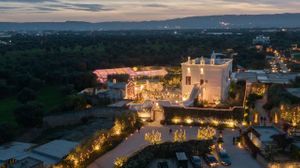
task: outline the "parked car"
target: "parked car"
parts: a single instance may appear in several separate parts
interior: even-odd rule
[[[199,156],[192,156],[191,159],[192,165],[193,163],[194,168],[201,168],[202,166],[202,162]]]
[[[227,166],[231,165],[231,160],[229,156],[226,151],[220,151],[219,153],[218,151],[218,156],[219,160],[222,165]]]
[[[158,168],[169,168],[168,165],[168,163],[166,162],[159,162],[157,165]]]
[[[217,160],[214,156],[215,155],[210,154],[206,154],[204,157],[204,159],[207,165],[211,167],[214,167],[218,165],[218,161]]]

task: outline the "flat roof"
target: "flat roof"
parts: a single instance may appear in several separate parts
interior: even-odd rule
[[[36,153],[41,154],[52,157],[59,159],[60,159],[67,155],[71,150],[75,148],[78,144],[79,143],[65,140],[55,140],[50,142],[33,149],[32,151]]]
[[[26,154],[28,149],[32,147],[34,144],[29,143],[17,142],[13,142],[0,146],[0,161],[5,161],[12,158],[17,158],[15,157],[21,156]]]
[[[300,88],[287,88],[286,90],[291,94],[299,98],[300,98]]]
[[[278,134],[283,133],[280,130],[275,127],[271,126],[253,126],[252,128],[260,135],[259,139],[264,143],[272,142],[273,141],[272,136]]]
[[[97,81],[101,83],[103,83],[107,81],[107,79],[108,75],[123,74],[127,74],[132,77],[141,76],[155,77],[156,76],[164,76],[168,74],[167,70],[163,68],[159,69],[151,69],[147,70],[135,71],[131,68],[129,67],[125,67],[123,68],[102,69],[97,69],[92,72],[97,76]]]
[[[254,83],[254,82],[267,83],[286,84],[288,84],[298,76],[300,76],[300,73],[266,73],[260,70],[250,70],[246,72],[236,72],[236,74],[234,76],[236,80],[243,80]]]
[[[200,62],[201,64],[201,59],[205,60],[204,61],[204,65],[211,65],[209,66],[218,65],[223,65],[232,61],[232,59],[227,59],[215,58],[215,64],[211,64],[211,58],[206,58],[202,57],[204,58],[199,58],[191,59],[191,62],[189,62],[187,61],[181,64],[186,65],[201,65]]]
[[[69,141],[63,140],[55,140],[48,143],[35,147],[34,144],[18,142],[14,142],[0,146],[0,163],[12,158],[17,160],[21,160],[26,158],[28,157],[33,158],[39,160],[43,162],[47,165],[51,165],[57,163],[73,149],[79,144],[76,142]]]
[[[12,168],[31,168],[39,165],[43,165],[43,162],[37,159],[31,157],[27,157],[23,159],[16,162],[16,163],[9,167]]]

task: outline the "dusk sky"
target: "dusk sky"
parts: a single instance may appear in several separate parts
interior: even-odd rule
[[[69,20],[76,21],[103,22],[101,21],[129,21],[152,20],[158,20],[182,17],[191,16],[221,15],[224,14],[257,14],[288,13],[300,13],[300,0],[165,0],[161,1],[157,0],[0,0],[0,21],[24,22],[37,21],[65,21]]]

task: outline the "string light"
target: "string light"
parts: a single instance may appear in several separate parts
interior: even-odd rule
[[[182,142],[186,140],[186,131],[183,129],[178,129],[180,130],[176,130],[174,133],[174,141],[177,142]]]
[[[214,135],[215,137],[216,131],[213,127],[201,127],[198,129],[197,138],[197,139],[202,140],[204,140],[213,139]]]

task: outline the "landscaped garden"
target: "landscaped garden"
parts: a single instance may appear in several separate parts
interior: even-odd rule
[[[116,118],[114,126],[109,130],[96,132],[95,135],[82,142],[72,151],[68,155],[63,161],[54,167],[61,168],[73,168],[71,167],[81,168],[86,167],[102,155],[112,149],[120,143],[127,137],[132,133],[141,127],[141,124],[135,113],[124,113],[124,114]]]

